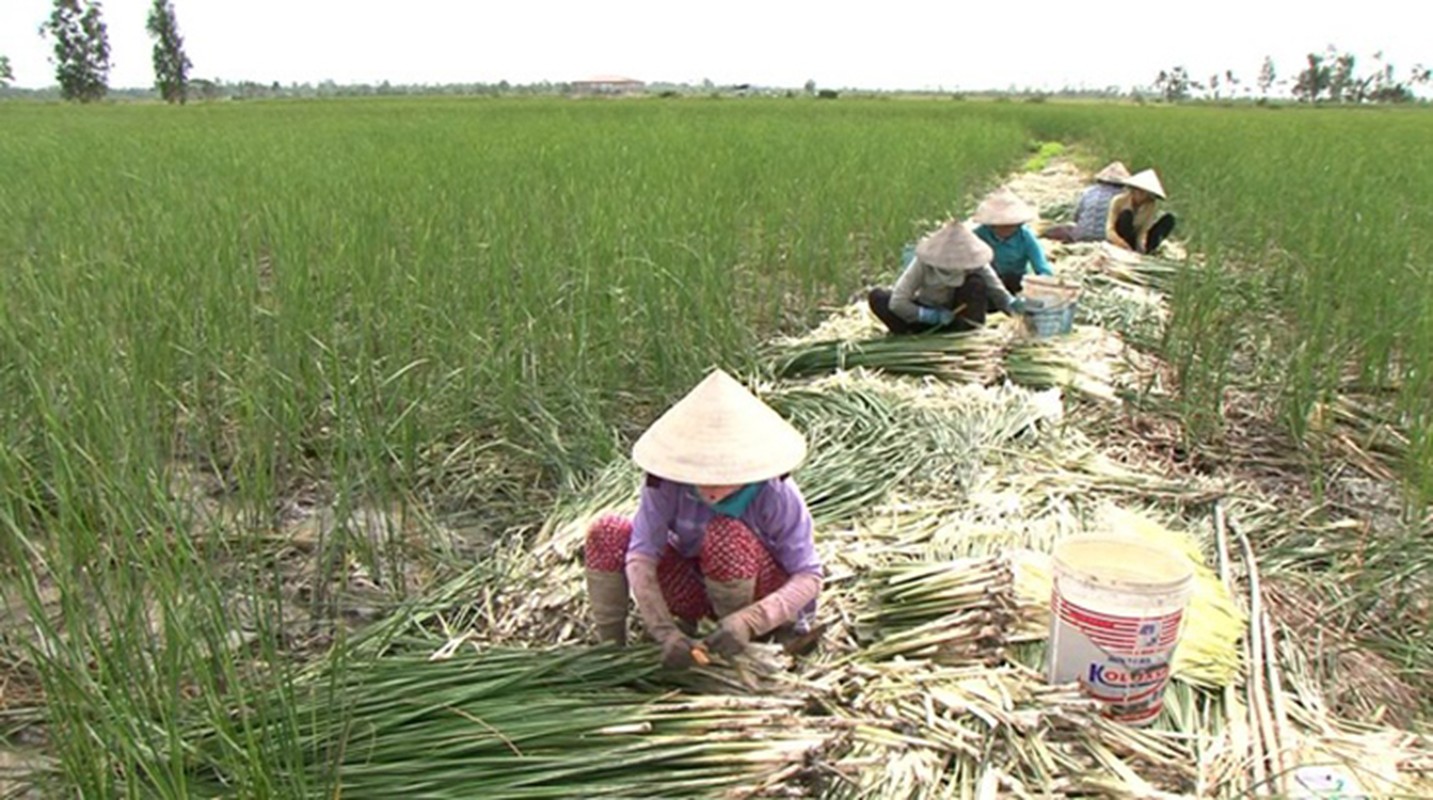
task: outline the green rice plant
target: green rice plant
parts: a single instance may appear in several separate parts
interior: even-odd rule
[[[63,767],[57,790],[91,796],[187,796],[190,780],[180,742],[188,715],[199,714],[232,742],[225,771],[270,794],[303,794],[310,784],[292,764],[292,724],[252,729],[230,713],[282,689],[306,643],[343,638],[340,595],[354,568],[399,600],[415,560],[432,557],[391,536],[369,537],[363,509],[396,505],[483,516],[496,534],[537,525],[533,507],[564,480],[592,472],[626,449],[618,432],[638,429],[715,362],[733,370],[753,365],[753,344],[769,333],[806,324],[817,308],[884,263],[933,210],[959,201],[1021,152],[1020,126],[976,117],[952,122],[940,109],[758,104],[593,104],[427,99],[192,106],[179,115],[144,106],[8,108],[0,149],[0,357],[0,525],[7,585],[32,622],[24,655],[44,684],[51,741]],[[316,547],[304,593],[289,586],[286,509],[311,496],[337,518]],[[210,699],[208,706],[179,702],[187,692]]]

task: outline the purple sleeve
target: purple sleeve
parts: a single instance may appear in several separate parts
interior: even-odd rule
[[[645,555],[655,560],[660,558],[662,552],[667,543],[667,537],[676,513],[678,484],[663,480],[647,480],[641,490],[637,511],[633,519],[632,532],[627,551],[628,559],[634,554]]]
[[[822,564],[814,546],[813,521],[801,491],[790,478],[773,480],[757,499],[758,527],[766,535],[774,560],[790,575],[801,573],[823,574]]]

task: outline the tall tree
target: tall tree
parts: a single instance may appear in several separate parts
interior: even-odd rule
[[[1328,91],[1330,100],[1337,102],[1357,102],[1361,99],[1357,87],[1358,81],[1354,73],[1356,61],[1355,56],[1350,53],[1335,54],[1331,49],[1328,57],[1333,65],[1329,76]]]
[[[14,76],[8,56],[0,55],[0,87],[7,86],[10,82],[14,80]]]
[[[63,98],[85,102],[101,100],[107,92],[110,52],[106,27],[101,14],[101,4],[96,0],[56,0],[51,15],[41,28],[41,32],[50,34],[55,40],[54,49],[57,79]]]
[[[1329,87],[1332,75],[1332,69],[1325,61],[1322,55],[1311,53],[1307,55],[1308,67],[1297,75],[1293,89],[1294,96],[1301,101],[1312,102],[1317,102]]]
[[[1190,79],[1187,69],[1181,65],[1168,70],[1161,70],[1154,83],[1154,88],[1162,95],[1166,102],[1176,102],[1188,99],[1192,88],[1199,88],[1197,84]]]
[[[187,98],[188,70],[192,65],[183,49],[183,40],[179,33],[174,9],[169,0],[154,0],[148,16],[146,28],[154,39],[153,54],[156,87],[165,101],[171,103],[184,103]]]
[[[1262,97],[1267,97],[1276,79],[1276,72],[1274,63],[1270,57],[1266,55],[1257,80],[1260,89]]]

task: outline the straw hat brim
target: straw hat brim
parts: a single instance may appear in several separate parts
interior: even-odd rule
[[[1114,161],[1107,165],[1092,177],[1098,182],[1114,184],[1121,184],[1130,177],[1129,169],[1120,161]]]
[[[804,460],[808,448],[804,435],[723,370],[715,370],[653,423],[634,444],[632,455],[634,462],[647,473],[679,483],[716,486],[741,485],[760,481],[790,473]]]
[[[1001,189],[986,197],[978,206],[972,220],[984,225],[1019,225],[1035,220],[1038,215],[1034,207],[1007,189]]]
[[[1161,199],[1166,199],[1166,194],[1158,175],[1152,170],[1144,170],[1123,181],[1124,186],[1141,189]]]
[[[917,244],[916,255],[920,261],[938,269],[964,271],[974,270],[990,263],[993,258],[993,250],[960,221],[952,220]]]

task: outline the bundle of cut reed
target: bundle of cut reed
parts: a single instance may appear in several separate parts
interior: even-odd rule
[[[1103,273],[1095,272],[1084,277],[1084,285],[1089,289],[1082,298],[1076,314],[1076,324],[1094,326],[1118,334],[1127,341],[1150,351],[1157,351],[1167,326],[1170,311],[1164,296],[1155,290],[1127,284],[1113,279]]]
[[[1145,287],[1167,292],[1173,288],[1181,271],[1188,269],[1188,265],[1180,260],[1150,255],[1143,255],[1105,245],[1099,248],[1098,255],[1087,262],[1092,268],[1115,280],[1134,286]]]
[[[1058,337],[1035,339],[1020,339],[1013,341],[1003,363],[1004,374],[1014,383],[1033,388],[1066,387],[1093,399],[1108,402],[1119,402],[1118,389],[1131,380],[1123,364],[1124,345],[1117,335],[1080,325],[1070,334]]]
[[[999,558],[989,557],[934,563],[897,563],[876,571],[872,590],[874,606],[857,617],[858,633],[873,641],[862,650],[863,659],[880,660],[897,657],[929,659],[941,663],[998,662],[1006,628],[1013,619],[1012,577],[1008,566]]]
[[[849,387],[834,391],[794,387],[770,394],[769,401],[808,436],[810,460],[802,466],[797,477],[812,514],[819,524],[831,524],[851,519],[885,498],[892,488],[905,481],[922,466],[921,452],[911,444],[927,418],[919,412],[901,407],[899,398],[889,393],[861,387]]]
[[[950,381],[978,383],[989,383],[998,376],[998,366],[1007,332],[994,329],[983,329],[966,333],[882,337],[855,341],[831,340],[774,348],[767,357],[771,372],[777,378],[795,378],[863,367],[893,374],[927,375]]]
[[[1226,489],[1214,482],[1172,478],[1132,468],[1116,461],[1091,446],[1063,447],[1053,452],[1028,449],[1020,453],[1023,469],[1003,471],[994,478],[992,488],[1008,491],[1022,497],[1049,496],[1067,498],[1086,496],[1091,493],[1138,498],[1143,501],[1161,501],[1177,505],[1209,502],[1226,494]]]
[[[802,699],[662,695],[651,682],[657,675],[653,653],[601,649],[460,651],[437,660],[421,652],[350,663],[302,688],[276,718],[248,720],[250,730],[270,729],[274,739],[290,741],[295,765],[294,781],[315,796],[467,798],[614,797],[711,797],[763,787],[773,791],[802,792],[806,766],[836,745],[840,732],[820,719],[797,716]],[[221,784],[236,777],[227,771],[244,753],[225,752],[244,745],[219,736],[198,736],[195,756]]]

